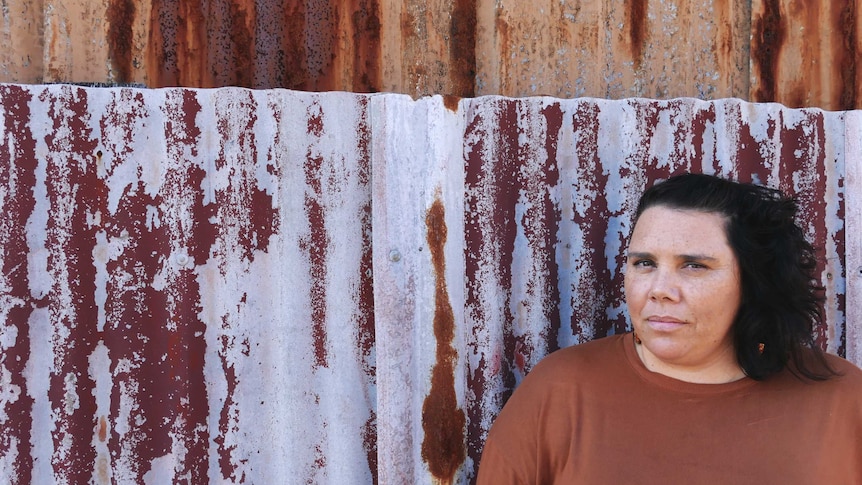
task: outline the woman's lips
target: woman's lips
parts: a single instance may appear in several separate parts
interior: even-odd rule
[[[656,316],[647,318],[647,323],[650,328],[656,331],[672,331],[687,325],[685,321],[669,316]]]

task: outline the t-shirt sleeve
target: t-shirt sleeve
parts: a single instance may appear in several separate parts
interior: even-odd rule
[[[535,435],[524,425],[530,420],[529,416],[522,416],[514,412],[514,395],[495,421],[490,431],[482,453],[477,481],[477,485],[487,485],[532,484],[536,475],[536,462]]]
[[[541,436],[545,427],[541,421],[548,391],[548,384],[538,371],[527,376],[505,405],[490,429],[483,451],[479,467],[477,485],[531,484],[544,482],[544,475],[548,473],[546,459],[546,439]]]

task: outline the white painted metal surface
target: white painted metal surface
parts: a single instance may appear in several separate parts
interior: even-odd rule
[[[226,88],[149,90],[0,85],[0,481],[11,483],[275,483],[466,483],[472,481],[486,431],[512,389],[538,360],[554,349],[626,329],[620,270],[632,207],[648,182],[688,169],[774,184],[800,197],[802,221],[819,252],[827,295],[827,326],[818,329],[818,343],[859,363],[859,217],[860,118],[858,112],[828,112],[730,100],[716,102],[485,97],[472,99],[429,98]]]

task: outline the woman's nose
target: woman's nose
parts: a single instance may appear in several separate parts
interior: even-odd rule
[[[666,300],[675,301],[679,299],[679,287],[675,277],[667,271],[661,270],[657,270],[654,274],[649,291],[649,299],[656,301]]]

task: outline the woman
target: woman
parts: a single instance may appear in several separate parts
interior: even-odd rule
[[[644,193],[637,209],[626,262],[625,297],[634,332],[610,337],[555,352],[537,364],[510,399],[491,428],[480,463],[478,484],[827,484],[862,484],[862,372],[846,360],[819,352],[811,337],[812,323],[821,320],[821,292],[814,279],[815,262],[812,248],[793,219],[797,205],[777,190],[727,181],[713,176],[685,174],[653,186]]]

